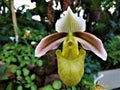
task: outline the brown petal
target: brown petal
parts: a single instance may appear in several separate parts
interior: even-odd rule
[[[91,51],[104,60],[105,60],[107,59],[107,55],[106,50],[105,50],[101,40],[95,36],[89,33],[85,32],[76,32],[72,35],[74,35],[78,41],[79,42],[80,42],[84,49],[89,50]]]
[[[49,35],[42,39],[38,45],[37,46],[35,50],[35,55],[36,57],[40,57],[44,55],[47,51],[54,49],[56,49],[65,38],[65,35],[66,37],[67,33],[60,32],[62,33],[57,33]]]

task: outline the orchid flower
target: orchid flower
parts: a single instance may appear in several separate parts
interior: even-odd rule
[[[70,8],[69,6],[66,13],[66,14],[56,22],[56,29],[57,33],[49,35],[42,39],[40,43],[37,46],[35,50],[35,55],[36,57],[40,57],[47,53],[49,51],[53,49],[56,49],[63,41],[62,51],[58,49],[59,50],[56,50],[57,59],[58,67],[58,73],[60,78],[63,82],[65,85],[69,86],[73,86],[79,83],[83,75],[84,71],[84,61],[86,53],[86,50],[90,50],[91,51],[99,57],[104,60],[106,60],[107,56],[106,50],[104,48],[101,40],[95,36],[89,33],[85,32],[84,32],[86,27],[85,20],[81,18],[74,14]],[[77,44],[80,43],[81,47]]]

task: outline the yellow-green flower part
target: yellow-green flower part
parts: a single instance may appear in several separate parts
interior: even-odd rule
[[[73,86],[77,84],[78,84],[81,79],[82,75],[83,77],[84,69],[84,62],[86,51],[84,49],[80,49],[79,51],[78,44],[78,43],[72,34],[69,34],[66,38],[64,42],[63,43],[63,48],[62,52],[59,50],[56,51],[57,58],[58,68],[58,73],[60,78],[63,82],[65,84],[68,86]]]
[[[44,55],[49,51],[57,48],[62,43],[63,43],[62,50],[56,50],[57,59],[58,69],[58,73],[60,78],[63,82],[65,85],[69,86],[73,86],[77,85],[80,81],[83,75],[84,71],[84,61],[86,53],[85,49],[86,50],[90,50],[91,51],[102,59],[105,60],[107,59],[107,53],[105,49],[104,48],[102,41],[98,38],[92,34],[85,32],[86,28],[86,24],[84,19],[80,17],[73,13],[70,7],[68,7],[68,8],[65,15],[56,22],[55,27],[55,28],[57,32],[53,34],[47,36],[43,38],[37,46],[35,50],[35,55],[36,57],[40,57]],[[81,46],[80,48],[78,44],[78,42]]]

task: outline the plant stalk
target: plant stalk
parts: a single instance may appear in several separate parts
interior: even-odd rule
[[[19,27],[17,25],[16,14],[14,10],[14,0],[9,0],[11,1],[10,4],[11,2],[11,6],[12,18],[13,24],[15,36],[15,41],[18,42],[18,36],[19,38],[17,28]]]

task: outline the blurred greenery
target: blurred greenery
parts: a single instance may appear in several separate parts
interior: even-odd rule
[[[115,36],[113,39],[109,40],[106,42],[105,43],[105,47],[108,53],[108,62],[107,60],[108,64],[106,68],[106,69],[111,68],[113,68],[110,66],[113,66],[115,68],[120,68],[119,65],[120,61],[119,57],[120,59],[120,46],[119,48],[120,42],[120,36]]]
[[[31,0],[31,2],[36,2],[36,7],[32,9],[28,9],[24,12],[25,6],[25,5],[20,6],[19,8],[15,8],[17,19],[18,26],[17,29],[19,37],[19,41],[15,43],[15,37],[13,27],[11,10],[10,3],[11,0],[0,0],[0,78],[0,89],[3,90],[35,90],[39,89],[46,90],[54,90],[58,89],[67,90],[92,90],[94,86],[94,80],[93,75],[102,70],[106,70],[111,69],[120,68],[119,64],[120,62],[120,27],[120,1],[118,0],[63,0],[52,0],[48,2],[44,0]],[[108,54],[108,57],[106,62],[102,61],[102,60],[92,53],[88,51],[86,56],[85,63],[85,73],[81,81],[77,86],[69,87],[66,86],[59,80],[58,75],[56,77],[57,71],[56,67],[57,67],[55,52],[53,51],[49,52],[44,56],[40,58],[36,58],[34,55],[34,51],[36,46],[42,38],[46,36],[55,32],[55,23],[57,19],[59,19],[63,11],[65,11],[68,6],[69,5],[79,16],[83,9],[83,16],[80,17],[83,17],[86,21],[86,31],[95,35],[100,38],[103,42]],[[37,21],[31,18],[36,15],[40,15],[40,21]],[[53,9],[52,7],[54,3],[56,3],[55,7],[59,7],[59,3],[61,4],[61,8],[59,9]],[[46,79],[50,76],[49,80]],[[109,11],[112,9],[114,11]],[[62,5],[62,3],[64,4],[66,5]]]

